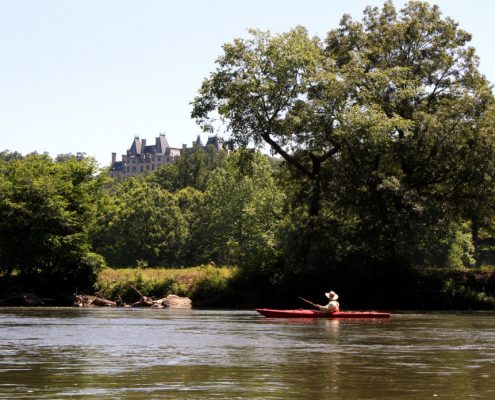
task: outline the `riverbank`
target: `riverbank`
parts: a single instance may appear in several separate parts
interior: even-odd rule
[[[209,306],[224,305],[230,295],[230,291],[238,271],[236,267],[217,267],[213,265],[203,265],[198,267],[184,268],[128,268],[120,269],[106,268],[100,272],[94,289],[105,297],[111,299],[121,298],[125,302],[132,302],[136,295],[134,287],[138,288],[144,295],[157,298],[170,294],[191,298],[194,305]]]
[[[247,275],[235,267],[218,267],[211,264],[190,268],[104,268],[98,275],[93,292],[107,299],[123,301],[129,305],[138,300],[135,288],[144,295],[160,299],[170,294],[190,298],[194,307],[207,308],[242,308],[265,307],[294,308],[302,307],[299,296],[307,297],[318,303],[326,301],[322,295],[329,288],[327,282],[331,282],[331,288],[340,294],[342,301],[341,306],[346,309],[431,310],[462,310],[466,309],[479,310],[495,309],[495,273],[492,269],[478,270],[446,270],[438,269],[420,270],[350,269],[344,274],[333,274],[317,279],[304,278],[275,283],[266,277]],[[65,293],[60,289],[49,288],[38,280],[28,280],[16,276],[0,279],[0,305],[71,305],[74,299],[73,293]],[[12,297],[12,292],[16,294],[15,301],[1,303],[3,299]]]
[[[232,303],[229,298],[235,279],[238,275],[236,267],[217,267],[213,265],[203,265],[197,267],[187,268],[104,268],[98,274],[93,289],[84,291],[76,290],[75,293],[69,292],[61,285],[55,284],[49,279],[42,277],[24,276],[16,274],[7,277],[0,275],[0,306],[68,306],[73,304],[75,295],[92,295],[97,293],[99,297],[120,303],[131,304],[139,300],[139,293],[156,299],[165,297],[170,294],[193,299],[195,306],[218,306]]]
[[[317,300],[326,287],[319,288],[312,286],[307,287],[302,279],[299,285],[292,283],[272,285],[261,277],[254,277],[243,274],[236,267],[217,267],[212,265],[180,269],[149,268],[131,269],[115,269],[107,268],[100,273],[96,285],[96,291],[111,299],[119,297],[126,301],[132,301],[135,292],[132,287],[137,287],[143,294],[158,298],[169,293],[191,298],[195,307],[237,308],[263,306],[288,307],[302,307],[297,297],[303,293]],[[406,273],[394,273],[390,271],[375,271],[371,277],[360,271],[355,271],[343,276],[329,276],[325,281],[334,283],[333,288],[340,293],[346,308],[413,309],[495,309],[495,270],[452,270],[431,269],[427,270],[411,270]]]

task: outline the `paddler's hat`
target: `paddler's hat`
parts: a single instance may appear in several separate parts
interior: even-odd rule
[[[325,293],[325,296],[331,300],[337,300],[339,296],[333,291],[329,291],[331,292]]]

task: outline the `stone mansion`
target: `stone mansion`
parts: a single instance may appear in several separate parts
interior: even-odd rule
[[[170,147],[165,134],[161,133],[155,139],[155,144],[148,145],[146,139],[140,139],[137,135],[134,139],[130,148],[122,157],[121,161],[116,161],[116,152],[112,153],[112,160],[109,173],[110,177],[115,178],[126,178],[132,176],[139,176],[154,171],[161,165],[173,163],[183,154],[201,148],[205,149],[211,145],[218,151],[224,149],[224,141],[216,136],[209,137],[206,145],[203,146],[199,134],[196,140],[192,142],[192,148],[183,143],[182,148],[176,148]]]

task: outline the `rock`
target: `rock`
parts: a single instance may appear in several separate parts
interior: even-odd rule
[[[162,306],[169,308],[191,308],[192,306],[192,301],[188,298],[170,294],[166,297],[162,299],[161,298],[161,302]]]

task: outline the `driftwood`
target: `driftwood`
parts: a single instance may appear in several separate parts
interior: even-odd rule
[[[117,303],[113,301],[106,299],[98,293],[94,296],[88,295],[74,295],[74,306],[81,307],[93,307],[97,306],[102,307],[116,307]]]
[[[118,306],[129,307],[139,307],[162,308],[192,308],[192,301],[188,298],[175,295],[168,295],[167,297],[159,299],[143,295],[136,287],[132,286],[131,287],[139,296],[139,300],[129,305],[125,304],[119,295],[115,302],[105,298],[99,293],[92,295],[75,295],[73,305],[79,307],[114,307]]]
[[[163,308],[192,308],[192,303],[190,299],[186,297],[180,297],[176,295],[169,295],[164,298],[156,300],[152,297],[144,296],[138,289],[133,286],[131,286],[138,294],[140,296],[140,300],[131,305],[131,307],[140,307]]]
[[[131,287],[140,297],[140,299],[136,302],[131,305],[131,307],[149,307],[153,306],[154,302],[153,298],[152,297],[144,296],[136,287],[132,286]]]

